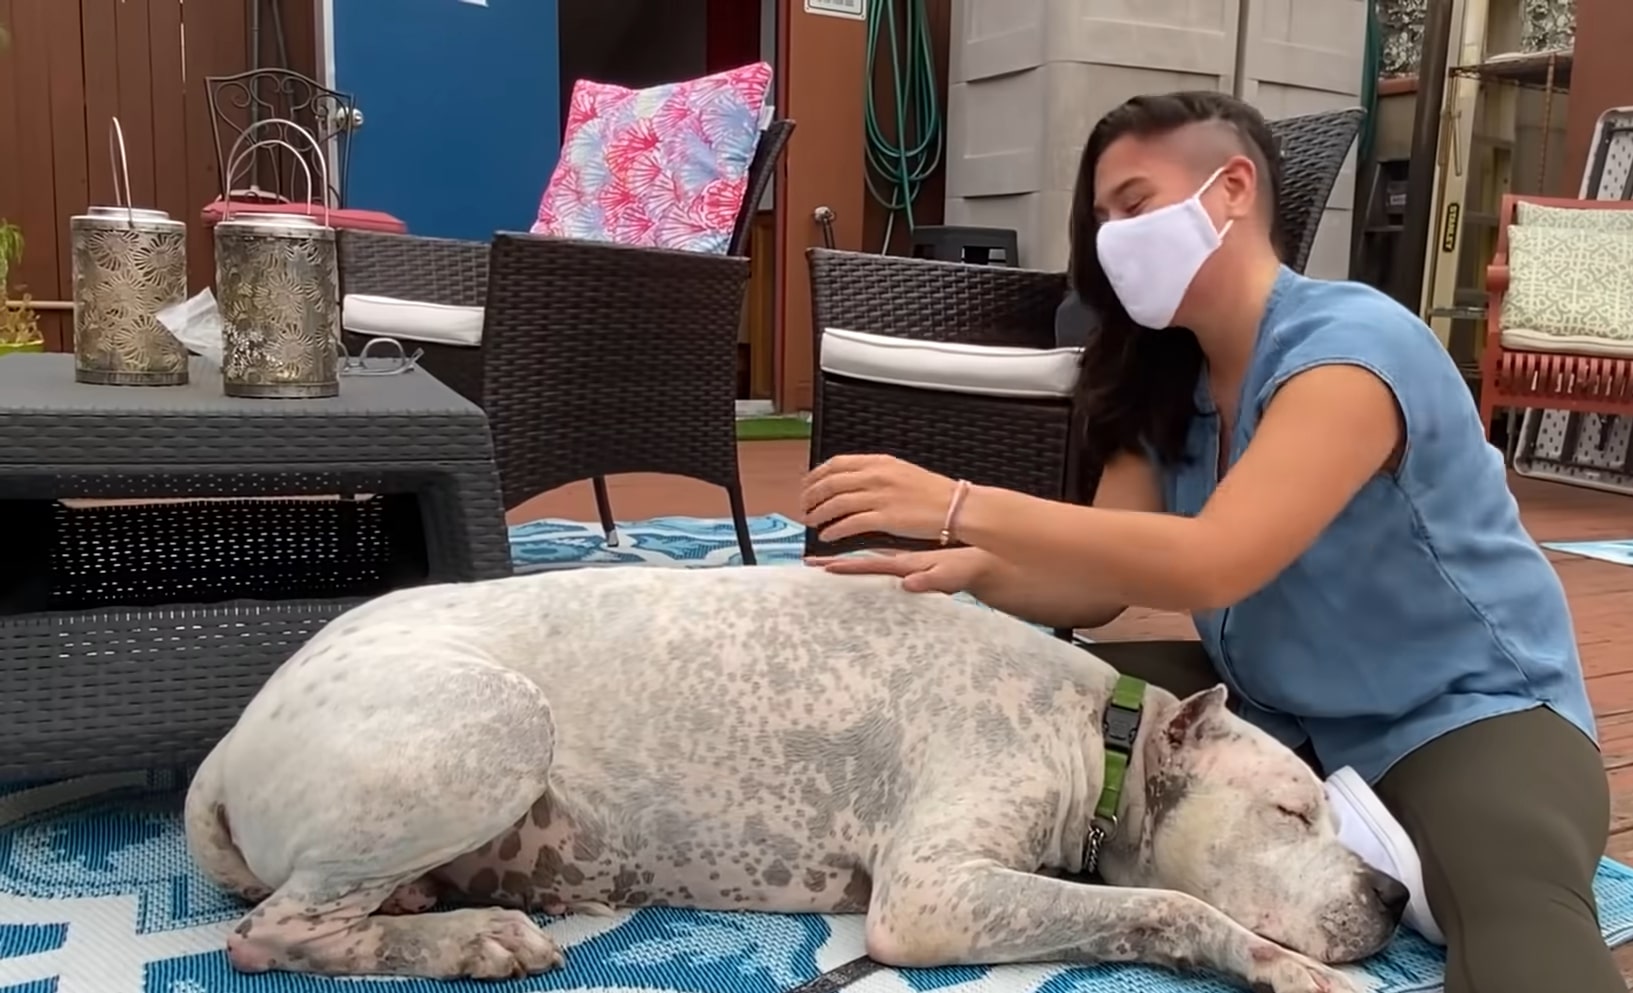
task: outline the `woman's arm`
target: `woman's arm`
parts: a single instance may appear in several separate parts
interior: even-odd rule
[[[1106,590],[1123,603],[1177,610],[1217,609],[1234,604],[1261,588],[1302,554],[1372,476],[1383,470],[1405,441],[1400,414],[1391,390],[1376,375],[1356,364],[1322,365],[1289,378],[1268,404],[1250,445],[1196,518],[1103,507],[1078,507],[987,487],[973,487],[957,514],[955,536],[1025,570],[1065,562],[1084,587]]]
[[[987,562],[969,591],[988,606],[1032,622],[1052,627],[1091,628],[1108,624],[1125,610],[1125,604],[1105,595],[1105,587],[1078,570],[1056,561],[1023,565],[1002,558],[986,551]],[[1107,510],[1152,513],[1162,511],[1162,500],[1156,472],[1145,457],[1124,453],[1113,458],[1103,471],[1092,506]]]

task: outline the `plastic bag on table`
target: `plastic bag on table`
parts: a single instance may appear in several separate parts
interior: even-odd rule
[[[158,321],[180,340],[184,346],[218,368],[222,365],[223,345],[223,327],[221,315],[212,289],[206,287],[194,296],[160,310],[155,316]]]

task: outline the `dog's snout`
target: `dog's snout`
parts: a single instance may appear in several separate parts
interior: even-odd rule
[[[1410,893],[1403,884],[1388,874],[1367,868],[1368,884],[1391,919],[1397,921],[1403,916],[1410,899]]]

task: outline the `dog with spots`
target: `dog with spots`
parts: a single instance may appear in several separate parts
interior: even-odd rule
[[[1354,993],[1353,981],[1329,965],[1368,957],[1389,942],[1407,898],[1404,889],[1341,845],[1321,781],[1294,753],[1230,713],[1218,688],[1184,699],[1124,679],[1094,656],[1021,621],[950,597],[902,592],[897,580],[792,568],[667,569],[628,567],[558,572],[396,591],[351,610],[322,629],[270,678],[198,770],[185,802],[190,852],[212,879],[256,905],[227,937],[234,967],[338,975],[511,978],[563,966],[564,953],[530,914],[595,913],[657,905],[769,913],[865,913],[868,954],[896,967],[1033,962],[1134,962],[1214,972],[1270,993]]]

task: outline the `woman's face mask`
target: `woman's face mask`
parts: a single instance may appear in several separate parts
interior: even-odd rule
[[[1222,166],[1188,199],[1135,216],[1101,223],[1095,243],[1099,262],[1117,296],[1133,320],[1144,327],[1159,329],[1169,327],[1188,289],[1206,260],[1218,249],[1232,222],[1217,230],[1200,199],[1224,171]]]

